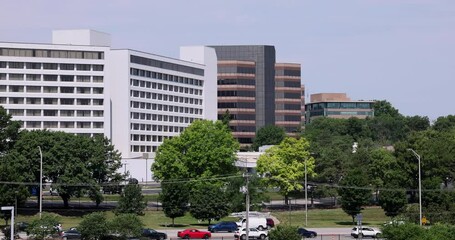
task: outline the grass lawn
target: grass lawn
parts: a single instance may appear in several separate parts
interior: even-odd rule
[[[327,227],[348,227],[353,225],[351,216],[349,216],[340,208],[335,209],[308,209],[308,227],[320,228]],[[363,225],[378,226],[391,219],[389,217],[385,216],[384,211],[379,207],[369,207],[364,209],[362,213],[363,217]],[[299,226],[304,226],[305,222],[305,211],[293,211],[291,212],[274,212],[273,215],[279,219],[281,223],[288,223],[292,225]]]
[[[352,226],[352,219],[340,209],[310,209],[308,212],[308,227],[348,227]],[[183,217],[177,218],[175,220],[176,227],[167,227],[172,223],[172,219],[165,217],[163,211],[146,211],[145,215],[140,217],[145,225],[146,227],[158,229],[175,228],[185,228],[189,227],[206,228],[209,222],[202,222],[200,223],[188,214]],[[388,219],[384,214],[382,209],[378,207],[368,207],[363,212],[363,224],[366,225],[378,226],[387,221]],[[285,211],[281,212],[272,212],[272,214],[279,219],[281,223],[289,223],[296,226],[303,226],[305,222],[305,211],[295,211],[289,212]],[[82,219],[82,217],[67,216],[61,216],[61,222],[64,229],[77,226]],[[18,215],[15,221],[22,221],[29,222],[38,217],[38,215],[32,216]],[[108,219],[112,219],[114,216],[113,212],[109,211],[106,214]],[[237,221],[237,219],[228,217],[221,220],[233,221]]]

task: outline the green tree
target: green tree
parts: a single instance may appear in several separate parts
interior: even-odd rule
[[[188,209],[189,195],[187,184],[180,182],[175,183],[169,182],[161,182],[161,191],[159,195],[159,200],[161,201],[164,214],[168,217],[172,219],[172,226],[175,226],[175,218],[184,216]]]
[[[361,213],[362,209],[362,206],[368,204],[372,196],[372,192],[369,188],[368,176],[365,172],[358,168],[352,170],[341,180],[340,185],[338,192],[341,197],[341,206],[344,212],[351,216],[354,225],[354,219],[357,214]]]
[[[307,167],[307,174],[310,176],[314,175],[314,158],[310,156],[308,141],[304,138],[297,139],[291,138],[285,138],[281,143],[266,150],[265,154],[260,156],[257,162],[257,172],[265,176],[263,180],[266,185],[270,187],[280,187],[280,193],[286,198],[286,204],[290,192],[302,190],[302,181],[305,175],[305,160]]]
[[[222,123],[226,125],[228,128],[229,129],[230,129],[229,125],[232,117],[228,109],[227,108],[224,114],[223,114],[221,119]]]
[[[226,192],[222,188],[221,184],[205,181],[200,181],[192,184],[192,189],[189,200],[190,204],[189,210],[191,215],[196,219],[204,221],[207,220],[210,225],[212,219],[219,220],[229,214],[229,207]]]
[[[447,130],[452,129],[455,127],[455,115],[449,115],[447,116],[442,116],[437,118],[432,127],[434,130],[439,131],[443,131]]]
[[[401,115],[398,110],[399,109],[394,108],[391,103],[385,100],[378,100],[377,102],[376,100],[373,106],[374,112],[375,117],[388,116],[395,118]]]
[[[246,208],[245,203],[245,194],[238,190],[245,186],[245,179],[242,177],[230,178],[227,184],[227,192],[229,201],[230,211],[234,212],[238,212],[245,211]],[[267,191],[266,187],[261,183],[261,178],[255,174],[249,174],[248,189],[250,200],[250,210],[256,211],[260,211],[262,208],[262,203],[271,200],[265,194]]]
[[[57,190],[64,203],[65,207],[69,207],[69,201],[71,197],[77,197],[87,193],[91,192],[90,196],[99,204],[101,200],[99,194],[94,193],[100,191],[101,185],[113,181],[117,181],[124,177],[116,171],[121,167],[121,157],[117,150],[115,150],[109,140],[101,136],[93,137],[80,136],[69,133],[48,131],[49,130],[36,130],[32,131],[22,131],[19,138],[15,144],[12,153],[22,155],[21,159],[25,159],[24,163],[30,166],[24,174],[30,174],[34,176],[33,182],[40,182],[40,159],[39,146],[42,150],[43,158],[43,181],[47,181],[52,182],[52,187]]]
[[[20,121],[16,121],[12,120],[12,116],[9,114],[7,112],[1,105],[0,108],[0,154],[3,155],[7,153],[7,151],[11,149],[14,145],[19,136],[20,125],[21,125]]]
[[[424,117],[415,115],[417,116],[410,116],[406,117],[406,124],[410,131],[422,131],[426,130],[430,128],[430,121],[428,117],[424,116]]]
[[[161,181],[180,179],[193,179],[206,178],[237,173],[237,169],[234,165],[236,158],[236,153],[239,148],[239,144],[233,137],[231,133],[223,123],[219,121],[214,122],[207,120],[197,120],[190,125],[185,131],[178,136],[165,140],[161,146],[157,150],[154,164],[152,165],[152,169],[155,179]]]
[[[142,189],[140,185],[135,181],[130,181],[126,186],[124,190],[121,194],[115,212],[117,214],[127,214],[127,213],[139,215],[144,215],[144,211],[147,205],[147,203],[142,193]]]
[[[39,218],[36,219],[31,222],[27,228],[27,231],[37,240],[42,240],[46,238],[50,235],[53,235],[58,233],[58,229],[54,227],[60,222],[60,218],[57,215],[44,212],[42,215],[41,219]]]
[[[390,224],[383,227],[382,231],[382,235],[385,239],[392,240],[407,240],[411,239],[416,240],[420,240],[426,239],[422,237],[425,236],[425,230],[421,227],[415,224],[405,223],[407,224]]]
[[[392,217],[396,217],[397,216],[403,212],[406,206],[407,202],[406,193],[405,189],[401,188],[399,185],[395,184],[386,184],[385,187],[386,189],[381,190],[379,198],[379,203],[384,211],[386,216]]]
[[[119,235],[121,238],[126,239],[129,237],[137,237],[141,236],[142,230],[144,226],[144,225],[140,218],[135,214],[121,214],[114,217],[109,224],[110,232],[113,234]]]
[[[80,232],[83,237],[84,240],[100,240],[101,238],[109,234],[109,227],[105,214],[102,212],[96,212],[85,215],[77,228]]]
[[[285,240],[283,239],[290,240],[301,240],[302,238],[303,237],[298,234],[298,227],[294,226],[286,225],[278,225],[276,228],[272,229],[269,233],[268,239],[271,240]]]
[[[259,147],[263,146],[264,145],[278,145],[286,136],[285,130],[281,127],[273,125],[267,125],[265,126],[260,128],[256,133],[256,135],[253,141],[253,143],[252,148],[256,151],[258,151]]]

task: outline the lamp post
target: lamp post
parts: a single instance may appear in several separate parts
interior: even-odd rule
[[[307,160],[306,158],[304,162],[305,172],[305,227],[307,227],[308,211],[307,202],[308,204],[307,191],[308,187],[307,180]]]
[[[148,180],[148,163],[149,153],[143,153],[143,159],[144,157],[146,162],[145,171],[145,175],[146,173],[145,177],[146,181],[145,179],[145,184],[147,184]]]
[[[42,155],[42,151],[40,146],[38,146],[40,154],[40,183],[39,187],[40,185],[39,198],[39,216],[41,220],[42,214],[42,167],[43,163],[42,159],[43,159]]]
[[[15,211],[14,215],[17,216],[17,198],[18,192],[16,189],[15,194]]]
[[[414,156],[418,159],[418,169],[419,187],[419,221],[421,227],[422,225],[422,199],[421,182],[421,158],[419,154],[413,150],[414,149],[409,148],[407,150],[412,152]]]

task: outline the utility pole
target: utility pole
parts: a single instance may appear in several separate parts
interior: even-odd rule
[[[249,186],[249,176],[248,169],[247,171],[244,175],[246,179],[245,193],[246,195],[246,226],[245,224],[246,230],[246,239],[249,239],[249,212],[250,202],[249,189],[248,184]]]
[[[39,188],[40,186],[39,197],[39,216],[41,220],[42,214],[42,202],[43,198],[42,187],[42,181],[43,175],[42,171],[43,167],[43,162],[42,151],[40,146],[38,146],[40,155],[40,181]]]

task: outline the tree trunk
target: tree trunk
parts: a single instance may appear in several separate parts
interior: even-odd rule
[[[172,226],[175,226],[175,218],[172,218]]]
[[[355,225],[355,216],[353,215],[351,215],[352,219],[352,224]]]
[[[64,195],[61,195],[62,201],[63,199],[64,207],[65,208],[69,208],[69,196],[66,195],[66,194],[62,194]]]
[[[285,197],[285,205],[289,205],[289,199],[288,195],[283,196]]]
[[[208,223],[210,226],[211,222],[211,219],[208,219]]]

